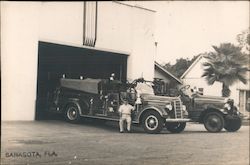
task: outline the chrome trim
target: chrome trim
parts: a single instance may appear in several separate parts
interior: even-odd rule
[[[175,99],[174,104],[175,118],[179,119],[183,118],[182,106],[182,102],[180,100],[176,100]],[[177,103],[178,105],[180,107],[177,107]]]
[[[191,119],[165,119],[166,122],[187,122],[191,121]]]

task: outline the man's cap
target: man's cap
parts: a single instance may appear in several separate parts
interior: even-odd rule
[[[234,100],[232,99],[228,99],[227,102],[231,102],[234,103]]]

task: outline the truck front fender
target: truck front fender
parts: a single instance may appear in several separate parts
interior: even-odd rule
[[[83,115],[83,111],[82,106],[80,102],[80,99],[76,98],[71,98],[67,99],[67,101],[64,105],[64,111],[68,105],[71,104],[75,104],[78,108],[80,112],[79,111],[80,115]]]
[[[199,122],[202,123],[203,121],[203,119],[207,113],[211,112],[215,112],[219,113],[223,116],[224,116],[229,113],[225,112],[223,109],[215,108],[210,108],[212,107],[205,109],[201,114],[199,118]]]
[[[162,108],[154,106],[149,106],[145,107],[143,109],[139,110],[138,114],[135,116],[135,121],[136,123],[140,123],[140,120],[144,113],[148,111],[155,111],[159,113],[163,118],[164,115],[168,115],[167,114]]]

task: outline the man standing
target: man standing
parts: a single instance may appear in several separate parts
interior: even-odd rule
[[[124,126],[123,125],[125,120],[127,123],[127,131],[130,132],[131,130],[131,113],[135,108],[129,104],[128,103],[127,99],[125,99],[124,98],[123,103],[119,108],[120,118],[119,124],[120,128],[120,133],[123,133],[124,129]]]

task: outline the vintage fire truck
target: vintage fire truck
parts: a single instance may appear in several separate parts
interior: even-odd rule
[[[83,79],[70,79],[62,78],[60,81],[60,85],[55,90],[52,98],[49,104],[49,111],[59,113],[64,115],[67,121],[74,123],[76,123],[82,118],[93,118],[103,120],[119,121],[119,116],[118,109],[125,97],[128,100],[130,104],[136,107],[136,108],[132,114],[132,123],[141,125],[147,133],[158,133],[162,131],[163,127],[166,127],[169,132],[176,133],[182,132],[185,128],[187,121],[190,121],[185,105],[182,104],[180,97],[176,97],[156,96],[154,93],[151,82],[146,81],[143,79],[137,79],[130,83],[122,83],[116,80],[113,81],[101,79],[93,79],[89,78]]]
[[[239,112],[237,108],[234,104],[234,100],[227,98],[223,97],[209,96],[203,95],[196,92],[192,89],[190,89],[190,85],[186,85],[179,89],[179,96],[180,96],[183,103],[186,107],[188,112],[188,117],[192,120],[190,121],[197,122],[203,124],[204,124],[205,128],[210,132],[220,132],[223,128],[228,131],[230,132],[234,132],[240,129],[242,122],[243,115]]]

